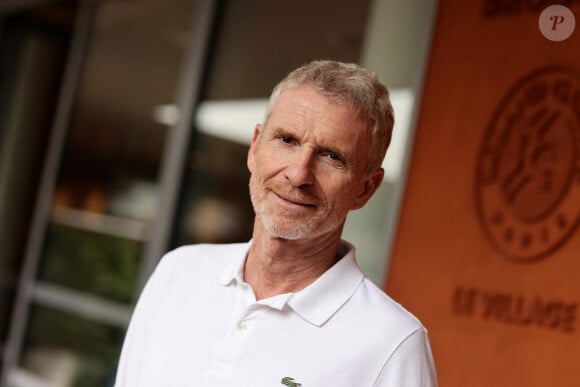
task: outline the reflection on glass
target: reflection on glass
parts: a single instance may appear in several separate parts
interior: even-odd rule
[[[104,387],[112,385],[112,379],[114,375],[120,347],[124,333],[123,329],[99,323],[70,314],[47,308],[36,306],[32,308],[23,355],[21,367],[27,372],[31,373],[36,377],[55,386],[72,387]]]
[[[48,231],[46,249],[38,277],[45,282],[57,283],[63,286],[118,301],[129,303],[133,301],[138,272],[141,243],[135,240],[86,231],[60,225],[50,224]]]
[[[23,367],[35,373],[39,384],[54,381],[54,386],[104,386],[115,367],[129,309],[138,290],[137,279],[142,271],[144,247],[157,212],[159,170],[170,123],[159,121],[156,115],[159,106],[174,104],[184,61],[190,47],[196,0],[144,0],[140,1],[98,1],[86,53],[75,51],[70,55],[83,63],[80,79],[74,90],[74,100],[61,153],[57,156],[59,168],[51,197],[52,209],[43,239],[43,251],[37,256],[38,269],[25,292],[29,298],[23,302],[30,312],[24,332],[26,343],[21,342],[19,322],[13,345]],[[10,369],[10,375],[18,375],[19,369]]]
[[[13,11],[6,10],[6,1],[0,1],[0,186],[0,244],[2,251],[0,258],[0,346],[4,347],[18,281],[22,258],[24,254],[30,221],[33,211],[36,192],[41,177],[42,165],[51,131],[53,117],[75,17],[76,7],[71,1],[67,7],[61,2],[39,2],[36,6],[18,7],[23,2],[13,1]]]
[[[244,241],[250,238],[253,220],[253,213],[248,192],[249,173],[245,161],[249,146],[199,133],[196,139],[196,147],[192,154],[191,166],[187,173],[183,194],[187,199],[180,210],[178,227],[174,236],[176,245],[191,243],[224,243]]]
[[[137,2],[100,2],[96,12],[94,25],[64,147],[52,200],[53,207],[44,242],[37,279],[45,283],[111,301],[130,304],[134,301],[143,250],[151,223],[155,218],[157,207],[159,166],[167,133],[167,123],[157,122],[155,113],[158,106],[175,102],[181,68],[188,50],[196,0],[144,0]]]
[[[176,0],[169,2],[158,0],[147,0],[136,2],[102,2],[97,14],[94,30],[72,118],[54,199],[55,205],[73,209],[147,221],[154,219],[156,211],[157,181],[159,166],[167,133],[167,123],[157,121],[156,114],[160,106],[174,102],[184,56],[188,49],[195,0]]]

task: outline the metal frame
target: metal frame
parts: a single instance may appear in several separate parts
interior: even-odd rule
[[[54,284],[39,281],[35,283],[31,293],[32,299],[39,305],[50,307],[62,311],[67,312],[96,321],[124,328],[125,329],[129,323],[132,312],[132,308],[123,303],[108,300],[94,295],[73,290]]]
[[[115,325],[125,325],[128,320],[128,310],[118,304],[76,293],[47,284],[37,283],[35,277],[42,253],[43,243],[52,210],[51,203],[62,155],[88,48],[96,14],[100,0],[82,0],[77,19],[56,112],[35,206],[11,321],[0,377],[0,386],[7,386],[10,374],[16,369],[22,350],[22,345],[29,314],[30,302],[35,301],[56,306],[61,309],[74,308],[91,298]],[[192,133],[191,125],[194,107],[199,98],[209,44],[217,7],[218,0],[199,0],[190,47],[182,68],[176,102],[181,114],[180,120],[169,131],[161,162],[159,182],[160,192],[158,202],[160,213],[151,226],[149,234],[143,236],[146,240],[137,292],[141,289],[163,253],[167,248],[171,233],[190,141]],[[94,316],[94,310],[84,311]]]
[[[163,254],[167,248],[173,227],[184,172],[187,162],[187,154],[192,136],[192,123],[194,108],[200,97],[202,80],[205,69],[205,64],[216,13],[218,0],[199,0],[189,51],[182,69],[179,82],[180,86],[176,98],[176,104],[180,112],[179,120],[170,130],[165,146],[161,163],[159,182],[160,191],[158,202],[159,213],[151,229],[145,249],[137,291],[141,290]]]
[[[21,354],[23,337],[29,312],[29,304],[34,287],[34,280],[40,259],[43,241],[51,210],[51,201],[65,140],[76,95],[92,30],[93,22],[99,0],[83,0],[80,7],[73,36],[69,57],[66,65],[62,87],[57,106],[49,144],[38,192],[25,254],[12,316],[7,343],[4,352],[0,385],[4,386],[10,371],[17,363]]]

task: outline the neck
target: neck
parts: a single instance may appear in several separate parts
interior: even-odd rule
[[[266,298],[285,293],[299,291],[313,282],[336,262],[337,251],[340,241],[341,229],[334,233],[307,240],[289,240],[273,237],[260,227],[255,225],[253,239],[244,268],[244,280],[251,285],[257,300]]]

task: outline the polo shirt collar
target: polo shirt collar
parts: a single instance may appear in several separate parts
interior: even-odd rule
[[[240,245],[239,251],[236,251],[232,260],[226,265],[224,269],[221,273],[219,277],[219,283],[225,286],[229,285],[233,283],[243,283],[243,271],[246,258],[252,241],[250,240],[249,242]]]
[[[305,288],[284,298],[288,306],[304,319],[315,326],[321,326],[329,320],[352,296],[363,279],[364,275],[356,262],[355,247],[342,239],[339,249],[339,254],[343,255],[341,259],[312,283]],[[238,255],[223,270],[219,278],[219,283],[225,286],[230,284],[243,282],[243,268],[251,241],[240,250]]]
[[[316,326],[321,326],[329,320],[350,298],[354,293],[362,281],[364,276],[356,262],[355,249],[352,245],[345,241],[341,241],[339,252],[344,251],[344,254],[340,260],[310,285],[298,292],[289,300],[288,305],[298,314],[307,321]]]

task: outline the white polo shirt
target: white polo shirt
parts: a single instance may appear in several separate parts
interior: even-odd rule
[[[179,387],[183,386],[230,387],[272,387],[283,386],[322,387],[363,387],[367,386],[418,387],[436,386],[435,372],[426,330],[417,319],[386,295],[364,276],[356,263],[354,247],[343,241],[344,257],[308,287],[298,292],[283,294],[256,302],[252,288],[241,278],[249,243],[224,245],[199,245],[182,247],[167,254],[161,261],[142,294],[136,308],[124,343],[115,387]]]

